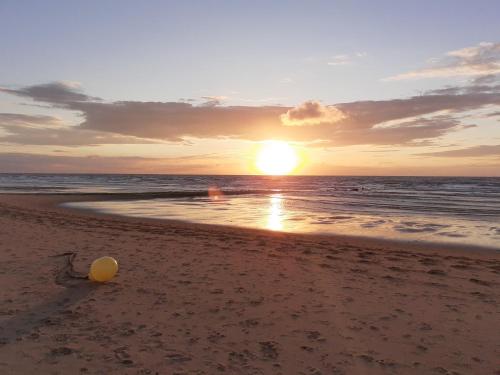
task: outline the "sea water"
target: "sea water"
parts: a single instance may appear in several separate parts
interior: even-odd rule
[[[107,213],[129,216],[180,220],[192,222],[238,226],[290,232],[332,234],[415,241],[448,242],[500,248],[500,178],[428,177],[267,176],[98,175],[0,174],[0,192],[52,194],[90,193],[142,193],[139,199],[68,203],[71,207],[92,209]],[[164,193],[161,198],[149,199],[159,192]]]

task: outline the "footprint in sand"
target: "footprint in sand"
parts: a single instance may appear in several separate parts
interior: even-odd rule
[[[277,359],[279,356],[278,348],[278,344],[276,342],[272,341],[264,341],[266,342],[261,342],[259,343],[260,347],[260,350],[262,354],[265,359]]]

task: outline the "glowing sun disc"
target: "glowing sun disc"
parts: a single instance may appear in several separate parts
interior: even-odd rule
[[[297,167],[298,159],[296,152],[288,143],[281,141],[267,141],[262,146],[258,152],[256,159],[256,165],[259,171],[268,175],[285,175],[290,173]]]

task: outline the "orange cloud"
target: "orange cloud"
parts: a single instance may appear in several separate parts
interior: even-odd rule
[[[421,145],[423,140],[428,141],[465,128],[458,113],[492,105],[500,105],[500,86],[489,78],[461,87],[452,87],[408,98],[376,101],[361,101],[331,105],[323,105],[316,101],[309,101],[295,108],[280,106],[247,106],[199,105],[183,102],[144,102],[132,101],[108,102],[85,95],[79,90],[63,84],[56,83],[24,87],[19,89],[0,89],[0,91],[46,103],[55,109],[61,108],[78,112],[84,120],[76,126],[66,126],[53,129],[41,123],[43,119],[32,120],[38,123],[28,127],[22,125],[23,119],[15,120],[10,113],[0,127],[8,130],[9,136],[0,137],[0,141],[21,144],[57,145],[72,144],[139,143],[162,141],[184,142],[189,138],[231,138],[249,140],[263,140],[273,138],[292,141],[311,142],[329,146],[350,145]],[[127,141],[120,137],[131,137]]]
[[[335,123],[347,117],[342,112],[342,111],[333,106],[324,106],[320,103],[316,101],[308,101],[296,107],[291,109],[284,114],[280,116],[282,123],[287,126],[298,126],[317,125],[323,123]]]

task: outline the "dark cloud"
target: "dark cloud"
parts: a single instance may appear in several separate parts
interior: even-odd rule
[[[490,75],[484,75],[477,77],[472,80],[472,85],[490,85],[498,82],[500,80],[499,79],[498,75],[492,74],[488,74]]]
[[[500,145],[481,145],[465,148],[452,150],[433,152],[425,153],[421,153],[417,155],[423,156],[444,157],[479,157],[500,156]]]
[[[475,109],[488,105],[500,105],[500,89],[496,86],[485,86],[480,89],[473,85],[431,92],[404,99],[376,101],[360,101],[326,106],[314,101],[307,102],[294,108],[281,106],[222,106],[219,99],[207,96],[208,105],[196,105],[184,102],[139,102],[135,101],[107,102],[82,94],[78,89],[65,84],[46,84],[7,91],[12,94],[29,98],[79,112],[84,120],[78,126],[68,127],[68,133],[88,131],[122,136],[180,142],[190,138],[234,138],[250,140],[261,140],[273,138],[306,142],[319,142],[325,145],[361,145],[365,144],[388,145],[417,145],[465,127],[452,117],[454,113]],[[17,131],[18,137],[10,140],[21,142],[22,131]],[[29,135],[37,131],[23,129],[24,134]],[[441,115],[442,110],[449,112],[447,116]],[[15,129],[11,126],[9,131],[15,134]],[[313,125],[309,126],[293,126],[289,125]]]
[[[133,144],[156,143],[160,141],[141,139],[135,137],[83,129],[77,126],[65,126],[63,121],[58,118],[50,116],[33,116],[20,114],[0,113],[0,127],[6,134],[0,137],[0,143],[5,143],[25,145],[44,145],[73,146],[111,144]]]
[[[357,139],[358,144],[387,145],[400,145],[427,146],[430,142],[423,142],[419,140],[426,140],[440,137],[452,131],[457,131],[469,126],[462,125],[456,120],[443,116],[439,116],[431,119],[419,119],[400,122],[393,126],[379,127],[372,127],[361,133],[356,129],[351,130],[347,129],[339,131],[336,135],[335,139],[327,142],[330,146],[341,145],[347,146],[353,144],[353,139]]]
[[[81,125],[82,128],[123,134],[141,137],[155,138],[173,141],[181,141],[184,137],[207,138],[229,137],[251,139],[263,139],[272,134],[272,130],[282,127],[279,118],[284,111],[283,107],[217,106],[206,105],[196,106],[188,103],[166,102],[116,102],[112,103],[83,103],[72,107],[83,112],[85,120]]]
[[[426,115],[441,111],[445,111],[460,112],[478,108],[487,105],[500,105],[500,91],[489,93],[475,93],[441,94],[429,93],[405,99],[399,99],[383,101],[363,101],[337,105],[346,114],[348,119],[362,127],[367,127],[367,124],[375,124],[393,120]]]
[[[486,117],[500,117],[500,111],[496,111],[498,112],[493,112],[486,115]]]
[[[461,86],[448,86],[444,88],[437,89],[426,92],[427,95],[452,95],[475,94],[494,94],[500,92],[500,77],[493,75],[487,75],[478,77],[470,81],[469,84]]]
[[[70,127],[54,129],[50,128],[38,128],[11,126],[4,126],[3,128],[8,134],[0,138],[0,142],[5,143],[25,145],[42,145],[65,146],[71,147],[78,146],[92,146],[108,144],[135,144],[158,143],[157,141],[128,136],[116,135],[104,132],[98,132],[79,129]]]
[[[30,98],[35,101],[63,105],[70,103],[83,102],[92,100],[93,101],[97,101],[101,99],[88,96],[80,92],[79,85],[78,83],[63,81],[59,82],[54,82],[43,84],[30,86],[19,89],[9,89],[0,87],[0,92],[3,92],[19,96]]]
[[[85,103],[77,105],[84,112],[85,121],[80,125],[82,129],[110,132],[139,137],[179,141],[186,137],[207,138],[228,137],[252,140],[275,138],[299,141],[311,141],[322,140],[334,145],[377,144],[403,144],[418,140],[434,138],[462,128],[457,121],[439,116],[433,119],[412,119],[444,110],[455,111],[463,111],[476,108],[483,105],[500,103],[500,95],[484,94],[469,94],[465,95],[435,95],[398,100],[348,103],[336,105],[343,113],[343,119],[330,122],[320,122],[312,126],[285,126],[279,118],[287,108],[279,107],[202,107],[184,103],[156,103],[134,102],[106,103]],[[412,118],[392,126],[380,126],[389,121],[402,120]]]

